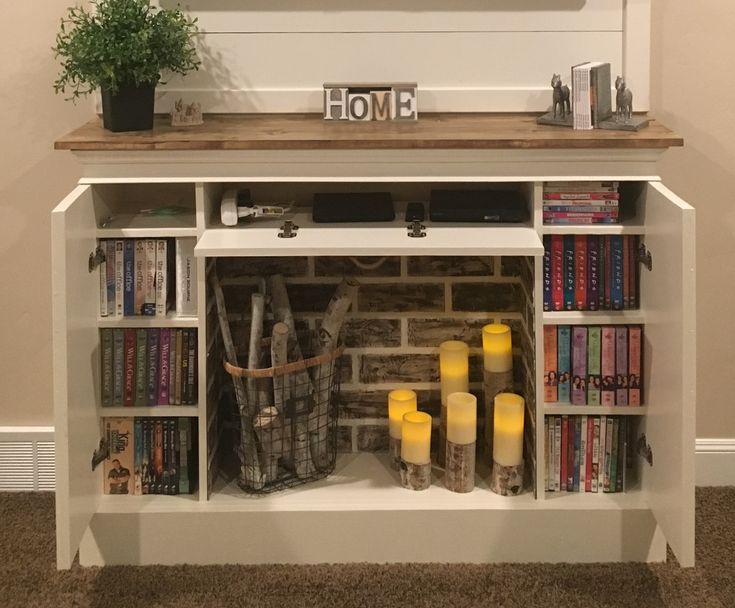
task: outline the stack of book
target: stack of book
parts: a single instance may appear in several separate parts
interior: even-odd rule
[[[544,235],[543,283],[544,295],[544,311],[579,310],[621,310],[638,308],[639,285],[637,257],[638,235]]]
[[[595,181],[593,182],[545,182],[543,192],[543,218],[544,224],[554,225],[565,224],[614,224],[619,222],[619,202],[618,181]]]
[[[599,126],[601,122],[607,120],[612,117],[611,75],[609,63],[599,62],[586,62],[572,67],[572,98],[573,128],[578,129],[592,129]]]
[[[196,476],[196,447],[194,439],[196,428],[195,419],[172,417],[111,417],[104,419],[105,436],[109,446],[109,454],[104,463],[104,493],[120,495],[167,494],[172,495],[193,493]]]
[[[197,361],[197,329],[193,328],[106,328],[101,330],[101,367],[102,373],[101,402],[103,406],[146,406],[169,405],[193,405],[197,403],[198,382]]]
[[[194,255],[195,238],[179,238],[175,239],[104,239],[99,242],[100,249],[104,252],[105,260],[99,267],[100,287],[100,317],[144,316],[166,316],[168,310],[175,306],[177,313],[183,315],[196,315],[196,266]]]
[[[570,403],[575,405],[628,406],[640,406],[642,402],[642,343],[643,329],[640,325],[598,326],[585,326],[545,325],[544,330],[544,402],[549,403]]]
[[[632,437],[627,418],[612,416],[568,416],[547,416],[544,421],[545,445],[545,490],[551,492],[600,492],[611,493],[624,491],[626,474],[628,437]]]

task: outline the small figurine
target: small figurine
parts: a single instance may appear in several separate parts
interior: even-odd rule
[[[617,91],[616,98],[616,121],[622,120],[626,122],[630,120],[632,116],[632,92],[626,88],[626,84],[625,79],[621,76],[617,76],[615,83],[615,87]]]
[[[561,77],[560,74],[553,74],[551,82],[551,85],[553,89],[553,118],[557,119],[557,105],[559,108],[560,116],[563,120],[567,114],[571,114],[570,101],[570,91],[568,85],[562,85]]]
[[[171,126],[190,126],[203,124],[203,120],[201,108],[201,104],[197,102],[194,102],[185,106],[182,99],[178,99],[175,103],[174,109],[171,113]]]

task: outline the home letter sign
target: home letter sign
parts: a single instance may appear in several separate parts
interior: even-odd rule
[[[384,120],[417,120],[418,116],[417,99],[417,85],[414,83],[402,84],[324,84],[324,107],[323,116],[325,120],[344,120],[361,121]]]

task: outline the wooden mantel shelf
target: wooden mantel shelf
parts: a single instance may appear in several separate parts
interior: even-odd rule
[[[683,145],[683,139],[654,120],[648,127],[638,132],[602,130],[580,131],[564,128],[536,125],[536,114],[461,113],[447,114],[422,114],[417,122],[382,122],[360,123],[323,120],[319,114],[252,114],[206,115],[204,125],[184,128],[172,128],[168,123],[168,117],[157,117],[152,131],[113,133],[104,129],[98,117],[55,142],[55,149],[81,151],[141,151],[166,150],[170,151],[233,150],[426,149],[624,149],[665,148]]]

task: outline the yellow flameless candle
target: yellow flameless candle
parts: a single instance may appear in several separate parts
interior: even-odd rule
[[[494,399],[494,428],[493,461],[503,466],[516,466],[522,463],[523,457],[524,418],[525,402],[521,396],[510,393],[499,393]]]
[[[420,465],[426,464],[430,462],[430,450],[432,419],[430,415],[424,412],[415,411],[404,414],[402,426],[401,456],[402,460],[408,463]]]
[[[504,324],[488,324],[483,327],[482,333],[483,343],[484,365],[485,370],[492,372],[506,372],[512,368],[512,352],[511,331],[509,326]]]
[[[443,406],[447,405],[447,396],[456,392],[467,392],[469,387],[469,365],[468,361],[469,353],[469,349],[467,345],[460,341],[446,341],[440,344],[440,371],[441,393],[441,402]]]
[[[417,397],[415,392],[411,390],[398,389],[390,392],[388,398],[389,428],[389,436],[395,439],[401,439],[401,429],[404,414],[417,410]]]
[[[467,445],[475,442],[477,433],[477,400],[475,396],[469,393],[463,392],[456,392],[449,395],[447,399],[447,440],[452,443],[460,445]]]

